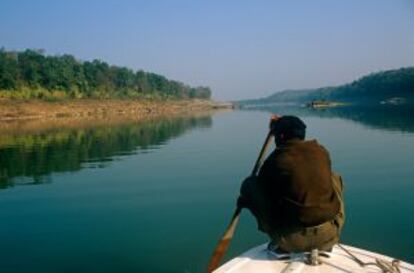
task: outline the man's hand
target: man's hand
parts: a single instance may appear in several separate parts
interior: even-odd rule
[[[282,117],[276,114],[273,114],[270,119],[269,128],[272,132],[273,132],[277,121]]]

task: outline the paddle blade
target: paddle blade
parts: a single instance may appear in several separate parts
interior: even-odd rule
[[[235,212],[234,213],[231,221],[226,231],[217,245],[210,260],[207,271],[209,273],[213,272],[219,265],[221,260],[226,252],[232,239],[240,217],[241,208],[237,207]]]

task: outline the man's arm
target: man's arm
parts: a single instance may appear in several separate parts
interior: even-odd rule
[[[254,206],[254,203],[257,198],[258,191],[261,191],[260,196],[263,200],[265,198],[262,193],[265,186],[266,182],[271,174],[270,165],[269,163],[270,155],[266,160],[262,166],[259,171],[258,176],[250,176],[245,179],[242,183],[240,190],[240,195],[237,202],[240,207],[245,208],[251,208],[251,206]]]

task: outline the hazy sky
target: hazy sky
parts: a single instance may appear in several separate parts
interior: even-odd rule
[[[343,84],[368,73],[405,66],[414,66],[414,0],[360,0],[334,1],[330,0],[294,1],[243,1],[149,0],[144,1],[118,0],[0,0],[0,46],[10,50],[19,50],[27,48],[45,49],[48,54],[70,53],[83,60],[101,59],[112,64],[159,73],[173,79],[194,85],[210,85],[215,99],[232,99],[260,97],[282,90]]]

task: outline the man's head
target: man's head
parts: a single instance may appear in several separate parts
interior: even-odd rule
[[[278,145],[283,145],[286,141],[294,139],[304,140],[306,132],[306,125],[302,120],[295,116],[283,116],[276,119],[271,122],[271,129],[275,137],[276,143]]]

